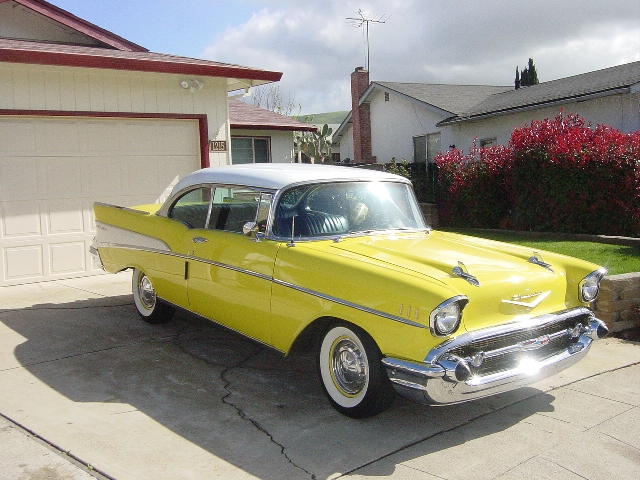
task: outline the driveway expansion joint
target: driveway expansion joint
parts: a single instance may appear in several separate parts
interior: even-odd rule
[[[12,428],[32,439],[50,450],[73,465],[99,480],[117,480],[100,469],[95,467],[89,463],[73,454],[69,451],[62,448],[56,444],[41,436],[32,430],[23,425],[2,413],[0,413],[0,417],[13,424],[6,429]]]

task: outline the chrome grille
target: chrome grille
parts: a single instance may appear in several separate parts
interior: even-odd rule
[[[577,337],[572,337],[570,333],[579,323],[584,327],[588,325],[590,316],[584,312],[579,315],[562,318],[556,322],[527,327],[520,330],[516,329],[503,334],[487,337],[457,346],[447,351],[447,353],[459,358],[465,359],[469,365],[474,376],[484,376],[510,370],[516,368],[524,358],[539,361],[562,352],[576,342]],[[481,352],[485,355],[480,366],[474,366],[470,360]]]

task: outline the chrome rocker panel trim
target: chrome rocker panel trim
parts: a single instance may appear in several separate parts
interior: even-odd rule
[[[421,404],[436,405],[455,404],[505,392],[545,379],[575,364],[586,355],[593,341],[599,339],[599,333],[607,330],[604,323],[591,314],[588,326],[572,345],[556,354],[539,361],[531,359],[520,367],[480,377],[473,375],[462,381],[455,379],[455,366],[443,353],[444,347],[436,348],[438,354],[430,354],[426,358],[438,358],[439,361],[432,363],[420,363],[387,357],[382,362],[392,383],[398,394]],[[582,313],[582,307],[568,311]],[[448,351],[454,342],[446,342]],[[562,317],[568,313],[563,311],[557,316]],[[543,319],[549,320],[546,314]]]

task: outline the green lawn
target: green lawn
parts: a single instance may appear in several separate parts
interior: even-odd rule
[[[560,240],[540,238],[532,238],[526,235],[508,232],[489,232],[478,230],[447,229],[447,231],[527,246],[533,248],[550,251],[586,260],[605,267],[610,275],[634,272],[640,272],[640,248],[634,247],[596,243],[594,242]]]

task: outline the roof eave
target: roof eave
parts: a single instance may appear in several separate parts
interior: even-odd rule
[[[436,126],[440,127],[463,123],[510,114],[513,113],[532,110],[575,102],[580,102],[592,99],[604,97],[619,94],[630,93],[630,87],[619,87],[592,93],[561,98],[550,101],[544,101],[516,107],[509,108],[467,116],[457,116],[449,118],[437,123]]]
[[[103,56],[96,54],[73,52],[60,52],[41,50],[11,49],[0,49],[0,62],[7,62],[56,66],[79,67],[175,74],[193,75],[241,79],[261,80],[265,83],[279,81],[282,76],[282,72],[277,72],[247,68],[231,65],[207,65],[203,64],[178,62],[160,58],[156,60],[107,56]]]
[[[282,131],[317,131],[317,127],[310,125],[269,125],[265,124],[245,123],[238,123],[230,122],[230,129],[260,130],[263,131],[267,130]]]
[[[351,123],[352,116],[352,112],[350,111],[347,115],[343,121],[333,134],[332,139],[332,144],[339,144],[339,141],[342,136],[344,131],[349,123]]]

